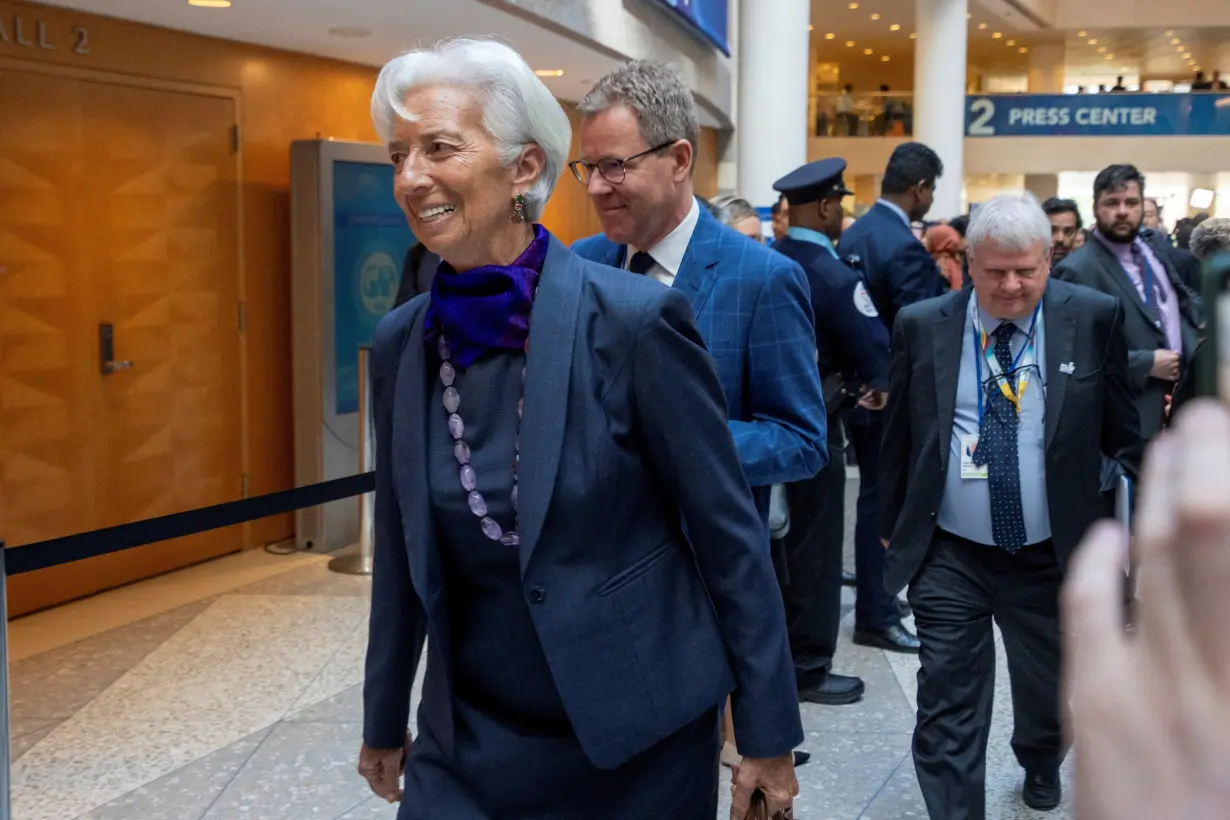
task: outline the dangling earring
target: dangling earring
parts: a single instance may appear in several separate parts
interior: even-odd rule
[[[520,224],[525,221],[525,210],[527,202],[527,197],[523,194],[517,194],[514,198],[511,220],[514,224]]]

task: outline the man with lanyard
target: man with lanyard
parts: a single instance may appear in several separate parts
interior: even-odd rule
[[[785,485],[791,525],[782,542],[787,571],[783,591],[788,631],[801,701],[837,706],[857,701],[865,691],[862,679],[832,673],[840,618],[846,472],[843,431],[838,413],[853,404],[879,411],[884,406],[888,364],[888,334],[859,276],[838,259],[834,244],[842,232],[842,198],[851,194],[842,180],[846,162],[840,159],[825,159],[805,165],[774,183],[788,205],[789,225],[786,235],[773,248],[799,263],[808,278],[816,327],[817,360],[828,416],[828,464],[815,477]],[[917,641],[897,622],[901,640]]]
[[[1001,628],[1011,685],[1013,716],[1012,749],[1024,772],[1023,803],[1036,810],[1053,810],[1061,801],[1059,770],[1066,751],[1061,721],[1059,596],[1065,568],[1091,523],[1101,516],[1100,473],[1106,460],[1134,478],[1143,446],[1128,381],[1122,307],[1110,296],[1049,279],[1052,225],[1030,193],[995,196],[973,213],[966,237],[972,287],[903,308],[893,331],[890,385],[881,458],[882,536],[887,549],[886,580],[889,591],[907,586],[921,645],[913,752],[914,766],[931,820],[986,820],[986,752],[992,718],[996,651],[992,623]]]

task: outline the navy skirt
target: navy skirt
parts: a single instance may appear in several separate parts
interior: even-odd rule
[[[496,719],[457,701],[455,714],[456,738],[455,760],[448,760],[426,726],[413,743],[406,772],[405,792],[397,820],[639,820],[646,817],[667,820],[714,820],[717,814],[719,777],[720,709],[714,709],[615,770],[598,770],[587,760],[576,738],[524,736]]]

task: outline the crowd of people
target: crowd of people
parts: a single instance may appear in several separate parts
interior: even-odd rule
[[[805,750],[799,702],[839,707],[863,696],[864,681],[833,672],[842,582],[857,584],[855,642],[921,656],[914,766],[932,820],[985,818],[984,769],[992,707],[993,621],[1004,631],[1025,804],[1054,809],[1073,725],[1081,754],[1076,797],[1081,818],[1229,817],[1230,653],[1218,634],[1230,564],[1225,546],[1230,416],[1184,391],[1202,338],[1203,310],[1178,250],[1145,226],[1145,180],[1132,166],[1109,166],[1095,182],[1095,224],[1082,248],[1079,212],[1023,193],[1002,195],[918,238],[944,164],[928,146],[907,142],[892,153],[877,204],[851,223],[841,159],[809,163],[778,180],[772,248],[746,199],[699,200],[692,179],[700,131],[695,102],[677,73],[657,61],[626,62],[596,82],[580,105],[580,156],[568,157],[572,127],[559,104],[516,52],[494,41],[459,39],[397,57],[382,69],[372,99],[373,119],[395,166],[395,195],[423,249],[408,266],[407,295],[378,327],[371,359],[376,439],[376,546],[359,771],[402,818],[715,818],[722,761],[732,767],[732,818],[790,816]],[[588,191],[603,231],[568,248],[538,222],[563,170]],[[846,438],[859,465],[855,575],[842,577]],[[1137,539],[1106,524],[1120,475],[1136,479],[1145,463]],[[1228,234],[1211,219],[1193,233],[1192,250],[1211,253]],[[411,689],[427,648],[417,737],[408,735]],[[901,619],[912,609],[917,636]]]

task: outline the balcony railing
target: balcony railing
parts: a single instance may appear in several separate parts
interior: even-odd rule
[[[811,102],[811,120],[812,134],[817,137],[845,136],[876,137],[888,136],[907,137],[913,134],[913,95],[909,92],[888,92],[845,94],[837,92],[815,94]]]

